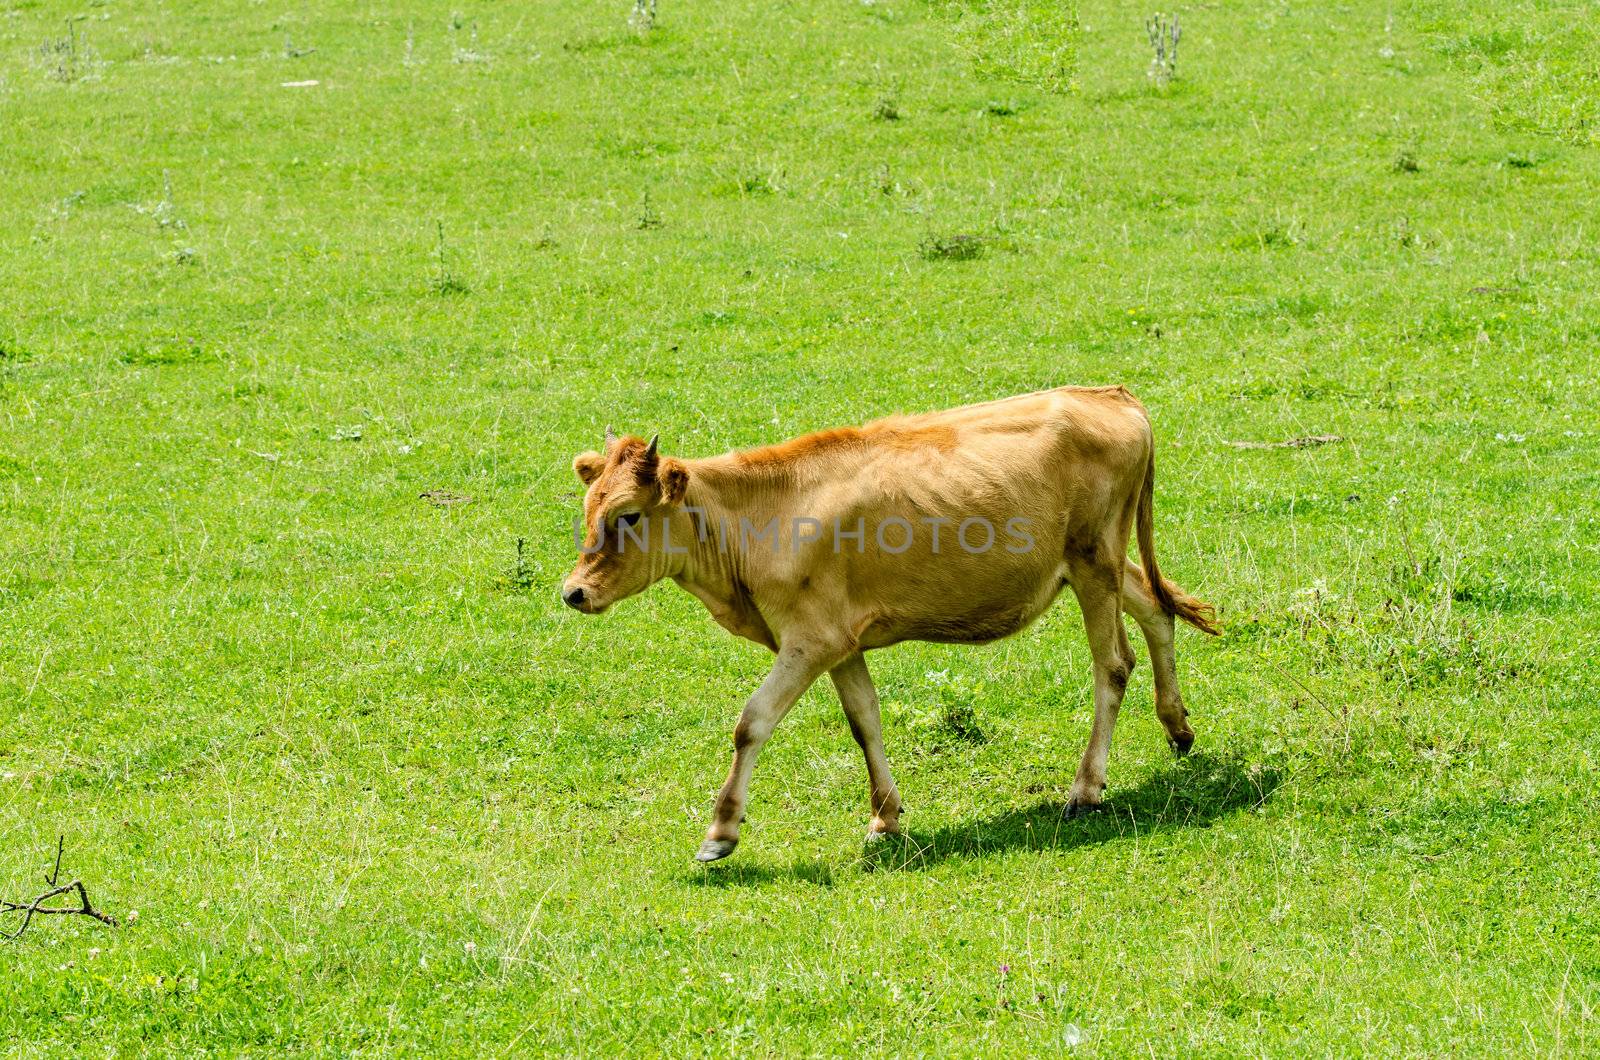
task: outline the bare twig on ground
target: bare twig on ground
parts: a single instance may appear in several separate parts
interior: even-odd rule
[[[20,912],[23,916],[22,922],[15,932],[0,932],[0,939],[12,941],[20,938],[30,925],[34,915],[85,915],[111,926],[117,926],[117,922],[113,917],[93,908],[84,885],[79,879],[63,885],[58,883],[64,847],[64,835],[58,839],[58,848],[53,870],[45,877],[49,890],[26,904],[0,900],[0,913]],[[79,907],[45,905],[51,899],[68,893],[77,893]]]

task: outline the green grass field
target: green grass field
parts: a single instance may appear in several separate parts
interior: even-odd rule
[[[0,950],[0,1044],[16,1055],[159,1052],[833,1054],[1595,1054],[1600,1048],[1600,677],[1600,471],[1597,30],[1560,30],[1586,3],[1288,5],[1220,0],[1185,7],[1178,80],[1153,88],[1141,9],[1085,0],[1075,90],[1062,95],[977,75],[945,6],[923,0],[664,0],[653,32],[630,31],[626,4],[230,3],[0,0],[0,899],[32,899],[65,834],[65,867],[122,926],[48,916]],[[1090,659],[1070,597],[1026,633],[984,649],[906,645],[872,656],[909,834],[903,846],[866,850],[866,773],[827,682],[809,692],[762,756],[740,851],[708,869],[693,864],[740,707],[769,664],[668,584],[592,620],[559,605],[580,493],[569,462],[610,424],[694,457],[895,412],[930,409],[1068,383],[1126,383],[1150,407],[1158,438],[1156,535],[1166,573],[1222,609],[1223,638],[1180,633],[1179,666],[1199,743],[1181,763],[1167,752],[1142,663],[1121,716],[1103,814],[1064,822],[1059,813],[1090,726]],[[1344,438],[1318,448],[1235,448],[1320,433]]]

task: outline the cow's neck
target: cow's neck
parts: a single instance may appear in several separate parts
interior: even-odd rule
[[[683,516],[688,548],[672,578],[704,604],[718,623],[731,632],[775,649],[775,635],[756,607],[739,533],[740,517],[751,519],[761,510],[770,510],[772,490],[782,487],[777,483],[764,483],[742,476],[730,479],[713,466],[702,469],[691,466],[689,485],[683,501]]]

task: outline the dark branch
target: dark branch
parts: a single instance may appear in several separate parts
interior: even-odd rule
[[[53,870],[46,878],[47,885],[55,887],[59,878],[60,865],[64,850],[64,834],[58,837],[58,849]]]
[[[79,879],[63,885],[58,885],[62,857],[64,850],[64,835],[58,841],[58,848],[53,871],[45,878],[51,889],[29,902],[23,904],[0,899],[0,914],[18,912],[22,914],[22,922],[15,932],[0,932],[0,939],[12,941],[20,938],[30,925],[35,915],[85,915],[111,926],[117,926],[117,922],[113,917],[93,908],[84,885]],[[75,892],[79,903],[77,907],[45,904],[54,898]]]

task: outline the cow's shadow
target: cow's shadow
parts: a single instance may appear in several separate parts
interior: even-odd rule
[[[955,859],[975,859],[1003,852],[1065,850],[1180,829],[1205,828],[1226,815],[1254,809],[1269,799],[1281,780],[1275,771],[1246,763],[1239,757],[1196,753],[1157,771],[1132,788],[1112,788],[1100,810],[1068,820],[1063,798],[1046,799],[1030,806],[927,830],[907,827],[902,836],[866,845],[863,867],[874,870],[917,870]]]
[[[1100,811],[1072,819],[1064,818],[1065,802],[1055,797],[1025,807],[927,830],[907,826],[902,834],[865,845],[858,867],[866,871],[919,871],[950,860],[982,858],[1005,852],[1067,850],[1180,829],[1205,828],[1224,816],[1257,808],[1269,799],[1281,780],[1275,771],[1244,762],[1240,757],[1197,753],[1158,770],[1133,788],[1113,788]],[[696,873],[695,882],[708,886],[758,885],[779,880],[792,880],[832,887],[835,871],[817,862],[798,862],[788,866],[740,864]]]

